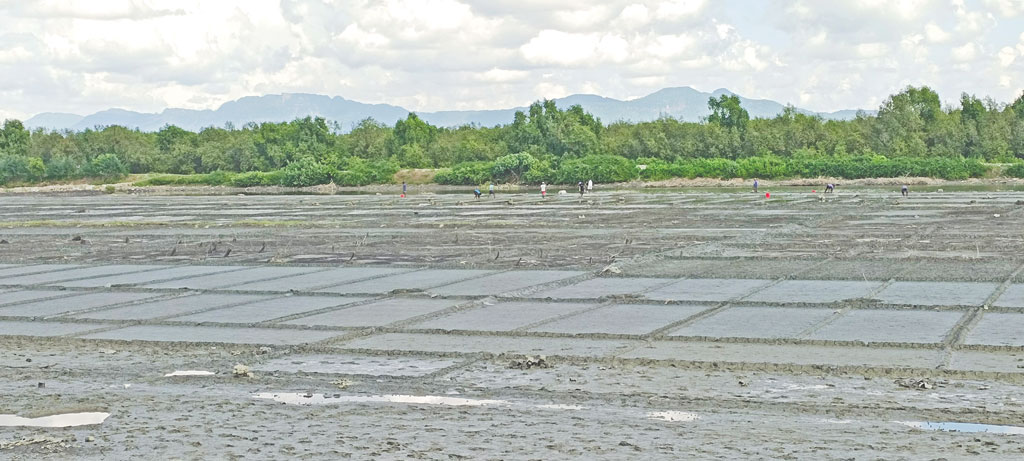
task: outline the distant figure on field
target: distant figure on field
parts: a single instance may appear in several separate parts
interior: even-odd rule
[[[545,182],[542,182],[541,187],[540,185],[540,190],[542,197],[542,198],[546,198],[546,194],[547,186]]]
[[[828,184],[827,184],[825,189],[825,193],[833,193],[834,191],[835,185],[830,183]]]
[[[587,193],[591,193],[593,188],[593,181],[592,179],[588,180],[586,191],[587,189]]]
[[[903,185],[901,189],[901,194],[903,197],[907,197],[909,194],[909,190],[907,185]]]
[[[476,199],[480,199],[482,195],[482,193],[479,189],[475,189],[474,192],[475,197]]]
[[[755,178],[753,182],[753,190],[756,194],[758,191],[759,183],[757,178]]]
[[[493,183],[489,184],[489,197],[491,197],[491,198],[495,197],[495,191]]]
[[[585,191],[585,186],[583,182],[581,180],[579,183],[578,181],[578,186],[580,197],[581,199],[584,195]]]
[[[402,194],[403,196],[407,195],[407,185],[405,181],[403,181],[402,186]]]

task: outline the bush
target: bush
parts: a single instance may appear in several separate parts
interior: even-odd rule
[[[224,171],[218,170],[213,172],[203,175],[204,184],[215,186],[229,185],[235,174]]]
[[[523,152],[499,157],[494,161],[492,171],[492,178],[497,181],[511,183],[518,183],[526,172],[537,166],[538,161],[535,157],[528,153]]]
[[[720,158],[708,159],[699,158],[682,160],[671,166],[670,171],[675,176],[691,178],[700,177],[728,179],[733,178],[769,178],[800,177],[804,178],[829,177],[849,179],[910,176],[932,177],[953,180],[984,176],[988,170],[979,160],[971,159],[936,157],[924,158],[902,157],[890,159],[879,155],[841,156],[802,156],[786,159],[772,156],[752,157],[734,161]]]
[[[1024,178],[1024,163],[1016,163],[1008,167],[1005,171],[1005,175],[1010,177],[1019,178]]]
[[[554,182],[561,184],[575,184],[580,181],[585,182],[589,180],[605,183],[629,181],[638,177],[638,173],[633,162],[623,157],[611,155],[591,155],[576,159],[563,161],[554,174]]]
[[[67,157],[53,157],[45,167],[45,175],[46,179],[57,180],[71,179],[79,176],[79,169],[75,162]]]
[[[128,173],[128,169],[115,154],[102,154],[95,158],[86,166],[85,171],[86,176],[95,178],[110,179],[117,179],[125,177]]]
[[[764,156],[760,157],[750,157],[737,160],[737,175],[742,178],[762,178],[777,179],[789,176],[789,171],[787,162],[781,158],[773,156]]]
[[[531,169],[525,172],[521,178],[521,182],[528,184],[538,184],[542,182],[552,182],[555,175],[555,170],[553,169],[548,161],[540,160]]]
[[[331,181],[332,171],[327,167],[321,164],[311,157],[304,157],[287,165],[282,171],[282,184],[291,187],[304,187],[325,184]]]
[[[668,179],[674,176],[672,169],[670,164],[661,159],[655,158],[638,158],[636,161],[639,177],[644,180],[653,181]]]
[[[34,157],[26,157],[19,155],[9,155],[0,157],[0,184],[5,184],[15,182],[37,182],[42,180],[45,176],[45,167],[41,159]]]
[[[456,185],[481,185],[491,180],[491,176],[494,166],[493,162],[467,162],[458,164],[451,168],[442,170],[435,175],[434,180],[437,184]]]
[[[45,166],[41,158],[32,157],[27,160],[27,175],[25,179],[30,182],[40,182],[45,176]]]
[[[371,184],[385,184],[393,182],[394,176],[400,168],[396,162],[380,160],[378,161],[369,161],[356,157],[349,157],[342,162],[344,170],[334,173],[334,180],[336,184],[344,186],[359,186]]]
[[[179,178],[181,176],[175,175],[161,175],[148,178],[134,183],[135,186],[155,186],[174,185],[178,184]]]
[[[362,168],[357,168],[353,171],[358,171],[365,177],[369,184],[388,184],[393,182],[394,176],[400,168],[398,164],[392,161],[386,161],[382,160],[380,161],[364,162]]]
[[[206,174],[180,175],[164,175],[156,176],[134,183],[138,186],[153,186],[176,185],[208,185],[213,186],[228,185],[232,185],[235,175],[231,172],[217,171]]]
[[[703,158],[681,160],[674,164],[671,169],[676,176],[691,178],[701,177],[704,178],[717,178],[726,179],[738,177],[738,166],[736,162],[730,159],[718,158],[707,159]]]

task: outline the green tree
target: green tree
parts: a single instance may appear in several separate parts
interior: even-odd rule
[[[108,179],[116,179],[124,177],[128,174],[128,169],[115,154],[102,154],[91,161],[85,168],[85,174],[90,177]]]
[[[734,129],[741,132],[745,131],[749,118],[749,114],[746,110],[742,108],[739,97],[735,95],[727,95],[723,94],[717,99],[709,97],[708,106],[712,113],[708,116],[708,123],[722,126],[727,129]]]
[[[511,183],[518,183],[525,173],[538,164],[538,160],[529,153],[523,152],[522,153],[512,154],[497,158],[494,162],[492,173],[492,177],[499,181]]]
[[[384,160],[390,157],[390,147],[392,143],[391,139],[393,135],[392,130],[386,126],[377,122],[370,117],[361,121],[347,136],[348,144],[352,155],[363,159],[378,160]]]
[[[23,156],[28,153],[30,134],[25,128],[21,121],[13,119],[8,119],[3,122],[3,127],[0,131],[0,154]]]

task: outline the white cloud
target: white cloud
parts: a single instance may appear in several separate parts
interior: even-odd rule
[[[652,56],[663,59],[673,58],[685,55],[692,55],[692,48],[696,46],[697,42],[696,38],[686,34],[679,34],[677,35],[663,35],[654,37],[648,41],[644,51]]]
[[[559,10],[554,13],[555,18],[564,26],[574,29],[582,29],[592,27],[599,24],[603,24],[611,15],[611,11],[608,6],[599,4],[580,10]]]
[[[386,46],[390,43],[390,39],[385,35],[370,31],[363,30],[358,24],[350,24],[336,37],[341,44],[366,48],[378,48]]]
[[[973,42],[969,42],[961,46],[952,48],[951,53],[955,61],[962,62],[972,61],[976,58],[977,52],[977,47]]]
[[[530,103],[533,99],[586,91],[619,98],[644,94],[662,87],[691,85],[703,90],[725,87],[748,96],[807,104],[814,110],[871,107],[906,84],[928,84],[953,101],[964,91],[1005,101],[1016,98],[1024,65],[1024,0],[766,0],[762,2],[715,2],[704,0],[560,0],[275,0],[145,0],[0,2],[0,107],[5,113],[26,117],[45,110],[89,113],[111,107],[155,112],[167,107],[211,108],[241,96],[266,93],[306,92],[336,95],[361,101],[400,104],[419,111],[465,108],[497,108]],[[751,14],[757,21],[736,20]]]
[[[984,0],[984,3],[991,8],[992,8],[1002,16],[1012,18],[1020,15],[1024,15],[1024,1],[1016,0]]]
[[[694,17],[704,9],[707,5],[707,0],[669,0],[660,2],[655,10],[655,15],[658,19],[669,20],[676,20]]]
[[[536,99],[553,99],[563,97],[569,95],[567,88],[563,85],[549,82],[541,82],[534,87],[534,94]]]
[[[626,28],[632,28],[646,25],[650,20],[650,15],[649,10],[644,4],[630,4],[622,9],[617,19],[617,23]]]
[[[519,49],[528,61],[538,64],[561,65],[576,65],[591,61],[595,56],[600,38],[597,34],[584,34],[570,33],[554,30],[544,30]]]
[[[664,76],[658,75],[660,76],[656,76],[634,77],[627,80],[632,84],[639,87],[648,88],[654,88],[662,86],[666,84],[667,78]]]
[[[1006,67],[1010,66],[1016,58],[1018,53],[1014,48],[1008,46],[1002,48],[997,55],[1001,66]]]
[[[863,43],[856,46],[857,55],[863,58],[876,58],[884,56],[888,53],[889,49],[887,45],[883,43]]]
[[[486,82],[499,83],[505,83],[523,81],[529,76],[529,72],[522,70],[513,70],[497,68],[493,68],[479,75],[479,79]]]
[[[715,29],[717,34],[720,39],[724,39],[728,37],[735,29],[732,25],[726,24],[716,24]]]
[[[951,35],[934,23],[931,22],[925,25],[925,36],[930,43],[942,43],[948,41]]]
[[[31,2],[23,2],[22,6],[24,15],[52,18],[70,18],[100,20],[121,20],[125,19],[134,20],[173,15],[184,15],[184,11],[173,7],[173,2],[159,2],[128,0],[106,0],[102,2],[95,2],[84,0],[36,0]],[[168,4],[166,8],[157,7],[152,3],[161,3]]]

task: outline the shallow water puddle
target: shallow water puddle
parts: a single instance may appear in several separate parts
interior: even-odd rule
[[[539,405],[536,405],[536,408],[546,409],[569,410],[583,410],[587,408],[583,406],[578,405],[560,404],[543,404]]]
[[[928,422],[898,421],[897,423],[917,429],[950,432],[979,433],[1007,434],[1024,435],[1024,427],[1015,426],[969,423],[943,422]]]
[[[253,398],[271,400],[282,403],[300,405],[316,405],[346,403],[396,403],[419,404],[450,406],[514,406],[553,410],[584,410],[588,407],[566,404],[528,404],[516,403],[504,400],[486,399],[474,399],[444,396],[385,395],[352,395],[344,396],[337,394],[332,395],[307,393],[258,393],[253,395]]]
[[[509,402],[502,400],[472,399],[440,396],[388,395],[355,395],[343,396],[339,395],[329,396],[322,394],[302,393],[256,393],[253,397],[257,399],[268,399],[287,404],[308,405],[314,405],[344,403],[403,403],[453,406],[473,406],[508,405]]]
[[[215,374],[214,372],[199,370],[178,370],[164,375],[164,377],[189,376],[211,376]]]
[[[662,411],[660,412],[648,412],[647,417],[651,419],[655,419],[673,422],[688,422],[700,419],[700,416],[694,413],[678,411]]]
[[[103,412],[83,412],[81,413],[72,413],[33,418],[27,418],[14,415],[0,415],[0,427],[67,427],[102,424],[111,414]]]

